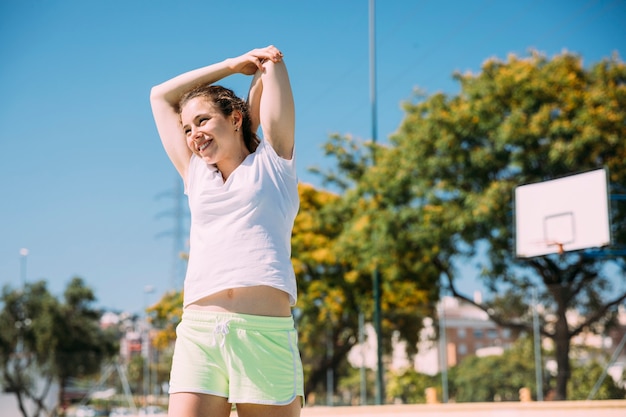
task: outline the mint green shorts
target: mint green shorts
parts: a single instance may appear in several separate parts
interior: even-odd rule
[[[271,317],[185,309],[176,331],[177,335],[171,372],[169,393],[187,392],[209,394],[224,397],[231,403],[248,403],[268,405],[288,405],[298,397],[304,398],[302,365],[297,344],[297,334],[292,317]]]

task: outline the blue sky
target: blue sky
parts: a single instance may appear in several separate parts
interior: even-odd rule
[[[0,285],[20,286],[24,263],[27,281],[46,279],[52,292],[59,295],[71,277],[80,276],[95,290],[99,307],[136,312],[174,286],[175,190],[180,181],[161,147],[151,116],[148,98],[150,87],[182,72],[273,43],[284,52],[296,101],[298,170],[301,181],[320,186],[319,179],[308,172],[310,166],[328,166],[320,148],[332,132],[366,139],[371,137],[369,58],[368,0],[268,1],[143,1],[97,0],[86,1],[6,0],[0,2],[0,153]],[[451,76],[454,71],[477,71],[488,57],[506,58],[509,53],[526,56],[530,47],[552,56],[566,50],[582,55],[587,66],[617,52],[622,60],[626,50],[626,2],[622,0],[518,0],[421,0],[409,1],[379,0],[376,5],[378,139],[384,141],[402,122],[401,102],[411,98],[413,90],[459,92]],[[245,96],[249,78],[235,75],[222,83]],[[471,269],[466,269],[462,280],[465,291],[478,290]],[[30,251],[23,264],[19,251],[22,247]],[[145,286],[153,286],[156,292],[146,295]]]

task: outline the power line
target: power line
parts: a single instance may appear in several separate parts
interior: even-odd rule
[[[593,15],[587,15],[587,18],[582,21],[581,23],[576,26],[568,28],[570,29],[562,35],[566,38],[571,32],[576,31],[580,31],[584,27],[618,5],[623,4],[623,0],[614,0],[613,2],[603,5],[605,6]]]
[[[352,65],[351,67],[334,78],[331,82],[327,83],[327,86],[316,96],[303,105],[303,112],[308,112],[310,108],[314,108],[320,101],[326,101],[330,93],[337,91],[340,86],[344,85],[346,81],[351,79],[357,71],[362,69],[362,66],[356,65]],[[418,4],[417,6],[410,10],[404,12],[401,17],[405,18],[400,22],[388,28],[384,35],[397,32],[401,28],[405,27],[409,24],[414,22],[414,17],[417,15],[421,8],[422,4]],[[362,108],[362,103],[355,103],[354,107],[346,112],[347,115],[354,115],[357,111],[357,110]],[[384,47],[393,42],[388,40],[387,43],[383,42],[382,46]],[[363,54],[363,63],[368,58]],[[359,58],[357,61],[361,61]]]
[[[581,7],[576,10],[556,25],[553,26],[546,31],[542,32],[544,33],[539,36],[538,43],[549,37],[554,33],[558,31],[562,27],[573,20],[579,16],[599,0],[591,0],[586,3]]]
[[[421,63],[425,61],[452,41],[460,37],[467,28],[484,14],[487,9],[493,6],[493,0],[488,0],[483,3],[459,25],[453,30],[449,31],[435,42],[426,50],[392,76],[384,76],[381,90],[383,95],[387,88],[398,83],[400,79],[404,78]],[[562,19],[549,27],[537,37],[537,42],[541,42],[548,37],[561,33],[562,37],[573,31],[578,30],[620,4],[620,0],[605,4],[603,8],[595,13],[589,15],[581,24],[573,25],[578,17],[582,15],[598,2],[598,0],[590,0],[570,13],[566,14]],[[313,108],[322,100],[327,100],[328,95],[350,80],[362,67],[355,65],[335,77],[320,94],[309,101],[304,106],[308,109]],[[410,23],[414,23],[416,18],[423,10],[424,3],[418,3],[413,9],[404,11],[401,16],[402,20],[387,28],[383,36],[378,36],[381,41],[379,49],[383,50],[394,41],[385,36],[390,33],[395,33]],[[536,9],[539,1],[528,2],[517,12],[513,13],[509,19],[484,35],[481,39],[488,39],[496,35],[521,19],[530,12]],[[343,121],[354,118],[359,114],[363,114],[363,102],[358,102],[342,111],[346,116]],[[432,74],[419,84],[426,85],[439,74]],[[471,54],[471,49],[467,48],[465,56]],[[407,98],[411,92],[407,90]]]
[[[454,32],[449,32],[449,35],[435,44],[426,52],[420,55],[416,61],[413,61],[395,76],[389,77],[384,89],[394,83],[397,83],[399,78],[403,77],[411,70],[415,68],[418,62],[423,62],[428,56],[450,40],[459,33],[480,15],[494,0],[487,0],[483,7],[470,16]],[[310,102],[307,106],[312,106],[323,97],[327,98],[327,94],[337,90],[337,85],[340,85],[340,81],[344,81],[354,74],[360,67],[356,65],[343,73],[328,85],[330,86],[319,96]],[[410,13],[403,14],[404,18],[403,23],[399,25],[395,25],[385,33],[396,32],[401,28],[409,23],[414,22],[415,17],[421,11],[421,7],[415,7]],[[354,117],[363,107],[363,103],[354,103],[354,106],[344,112],[349,117]],[[390,44],[392,41],[382,42],[383,46]]]
[[[392,83],[403,77],[410,71],[415,69],[420,62],[424,62],[434,52],[441,49],[441,47],[457,36],[462,32],[479,16],[483,14],[483,13],[494,0],[489,0],[484,3],[482,8],[478,9],[459,25],[456,30],[449,32],[448,36],[439,42],[432,45],[425,53],[418,55],[417,59],[410,62],[405,68],[390,79],[386,86],[388,86]]]
[[[494,30],[487,33],[481,38],[474,43],[476,44],[481,45],[484,40],[492,38],[503,31],[503,30],[511,27],[514,23],[518,21],[532,10],[536,4],[541,2],[541,0],[536,0],[533,2],[528,3],[527,7],[518,12],[512,13],[512,17],[505,21]],[[433,73],[428,77],[422,80],[422,84],[425,86],[431,83],[436,77],[441,75],[437,73]],[[457,58],[458,61],[462,61],[466,59],[472,52],[470,48],[465,49],[465,54]]]

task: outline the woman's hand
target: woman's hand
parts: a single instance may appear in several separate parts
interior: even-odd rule
[[[254,49],[238,57],[228,59],[228,66],[236,73],[240,73],[246,75],[253,75],[259,70],[263,69],[262,65],[265,61],[269,60],[273,62],[278,62],[282,61],[283,56],[282,52],[272,45],[262,48]]]

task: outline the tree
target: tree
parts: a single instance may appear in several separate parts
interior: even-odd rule
[[[536,398],[537,392],[534,365],[532,360],[533,352],[532,338],[523,337],[501,355],[482,357],[473,356],[466,359],[458,365],[450,370],[450,377],[451,395],[456,402],[518,401],[520,388],[525,387],[531,390],[533,398]],[[572,377],[569,381],[569,400],[586,400],[603,371],[603,367],[596,362],[590,362],[573,366]],[[623,399],[626,392],[624,388],[620,388],[610,376],[603,380],[595,399]]]
[[[480,402],[503,401],[519,401],[519,390],[524,387],[529,388],[536,399],[536,384],[534,362],[528,359],[533,357],[533,348],[532,339],[526,337],[518,340],[512,348],[508,349],[501,355],[481,357],[473,356],[467,358],[456,367],[450,374],[454,380],[452,382],[453,389],[451,393],[456,402]]]
[[[587,364],[573,367],[572,377],[569,382],[570,400],[587,400],[595,385],[600,379],[605,368],[597,362],[594,361]],[[593,399],[597,400],[622,399],[626,399],[626,388],[618,386],[611,376],[606,376],[598,387],[597,392]]]
[[[52,371],[59,385],[59,404],[63,401],[65,394],[64,390],[71,378],[78,378],[93,375],[99,372],[103,362],[115,356],[119,350],[119,345],[115,333],[105,331],[98,325],[102,313],[90,306],[96,299],[91,288],[87,287],[82,279],[78,277],[74,277],[67,286],[63,295],[63,303],[60,303],[56,312],[54,331],[55,345],[52,367]]]
[[[436,269],[423,261],[431,249],[412,239],[418,232],[416,218],[411,210],[394,210],[377,192],[377,184],[367,183],[367,176],[372,164],[375,147],[363,147],[351,138],[333,135],[326,146],[326,154],[337,159],[337,172],[318,172],[327,184],[331,184],[340,190],[340,195],[305,187],[301,188],[301,206],[294,230],[292,245],[300,296],[298,304],[306,320],[300,320],[299,327],[305,338],[303,356],[312,361],[308,389],[312,389],[323,380],[329,367],[345,376],[349,368],[344,366],[347,352],[357,343],[358,317],[359,313],[369,320],[374,312],[373,273],[378,272],[382,278],[382,313],[383,352],[391,352],[391,336],[395,331],[406,344],[409,356],[415,355],[422,319],[432,314],[439,288]],[[328,334],[332,339],[332,349],[325,349],[324,343],[328,343]],[[322,355],[332,351],[334,356],[329,360]]]
[[[176,338],[176,327],[180,321],[182,316],[183,302],[183,295],[182,291],[169,291],[163,295],[160,301],[147,309],[151,323],[158,329],[155,338],[153,342],[155,347],[159,349],[165,349],[172,346]]]
[[[56,406],[62,402],[64,387],[70,378],[91,375],[100,370],[100,366],[103,361],[115,354],[117,349],[115,340],[99,328],[99,313],[89,306],[95,299],[93,293],[80,278],[74,278],[66,287],[63,303],[49,293],[45,281],[28,284],[21,290],[13,290],[7,286],[3,290],[1,301],[3,307],[0,313],[0,364],[4,389],[16,395],[21,414],[25,416],[56,415]],[[45,402],[53,382],[58,383],[60,388],[59,403],[51,406]],[[28,407],[29,401],[34,407]]]
[[[567,52],[549,59],[533,51],[527,59],[510,55],[506,62],[495,59],[487,60],[478,74],[454,74],[462,89],[459,94],[451,96],[440,93],[427,97],[417,95],[414,101],[405,103],[406,116],[387,146],[377,147],[377,166],[367,170],[361,165],[349,168],[359,175],[358,184],[361,196],[370,197],[384,245],[376,243],[377,248],[400,253],[407,248],[415,251],[409,260],[398,258],[393,262],[415,262],[412,269],[422,277],[443,276],[448,290],[454,295],[483,309],[495,323],[532,332],[531,316],[522,312],[514,317],[507,305],[490,296],[481,304],[456,289],[457,264],[478,260],[483,281],[493,295],[506,293],[529,306],[532,287],[538,289],[540,303],[546,308],[541,317],[541,333],[554,341],[558,366],[556,381],[556,399],[567,399],[567,382],[570,376],[569,352],[571,339],[582,331],[607,322],[626,297],[626,290],[610,277],[610,264],[624,268],[624,257],[600,258],[583,251],[526,259],[516,259],[513,252],[512,194],[516,186],[604,167],[609,170],[611,193],[625,194],[626,173],[626,66],[615,56],[584,69],[581,57]],[[626,244],[626,208],[614,202],[612,212],[614,242]],[[575,308],[585,319],[578,322],[569,321],[567,313]],[[336,147],[344,152],[351,147],[349,138],[343,138]],[[372,257],[369,244],[358,246]]]
[[[305,388],[307,397],[312,393],[321,398],[327,390],[328,370],[332,371],[333,387],[339,387],[341,379],[349,376],[351,367],[347,360],[348,353],[358,342],[359,314],[369,317],[373,308],[371,274],[355,267],[356,258],[350,260],[341,249],[337,240],[352,216],[351,209],[339,196],[326,191],[320,191],[309,185],[301,184],[299,188],[300,198],[300,210],[295,222],[292,238],[292,259],[298,283],[298,300],[294,313],[299,333],[300,347],[305,374]]]
[[[433,376],[420,373],[411,368],[402,371],[390,372],[387,390],[388,402],[399,400],[403,403],[414,404],[427,403],[426,393],[426,389],[440,386],[440,378]]]
[[[0,353],[2,380],[5,391],[14,393],[16,397],[20,411],[24,417],[29,417],[28,404],[32,402],[34,410],[32,416],[39,416],[43,412],[51,413],[46,404],[46,400],[54,378],[50,375],[51,349],[56,339],[51,329],[54,323],[54,314],[58,307],[58,302],[49,294],[44,281],[26,285],[22,290],[13,290],[8,287],[4,287],[2,297],[3,308],[0,314]],[[39,372],[43,378],[36,378]]]
[[[173,290],[164,294],[158,302],[147,309],[148,317],[152,326],[156,329],[155,336],[152,340],[152,346],[158,354],[156,363],[150,365],[155,368],[158,381],[168,381],[173,357],[174,345],[176,338],[176,328],[182,317],[183,303],[183,292]],[[138,378],[143,379],[143,373],[139,373]],[[141,360],[143,364],[143,358]]]

